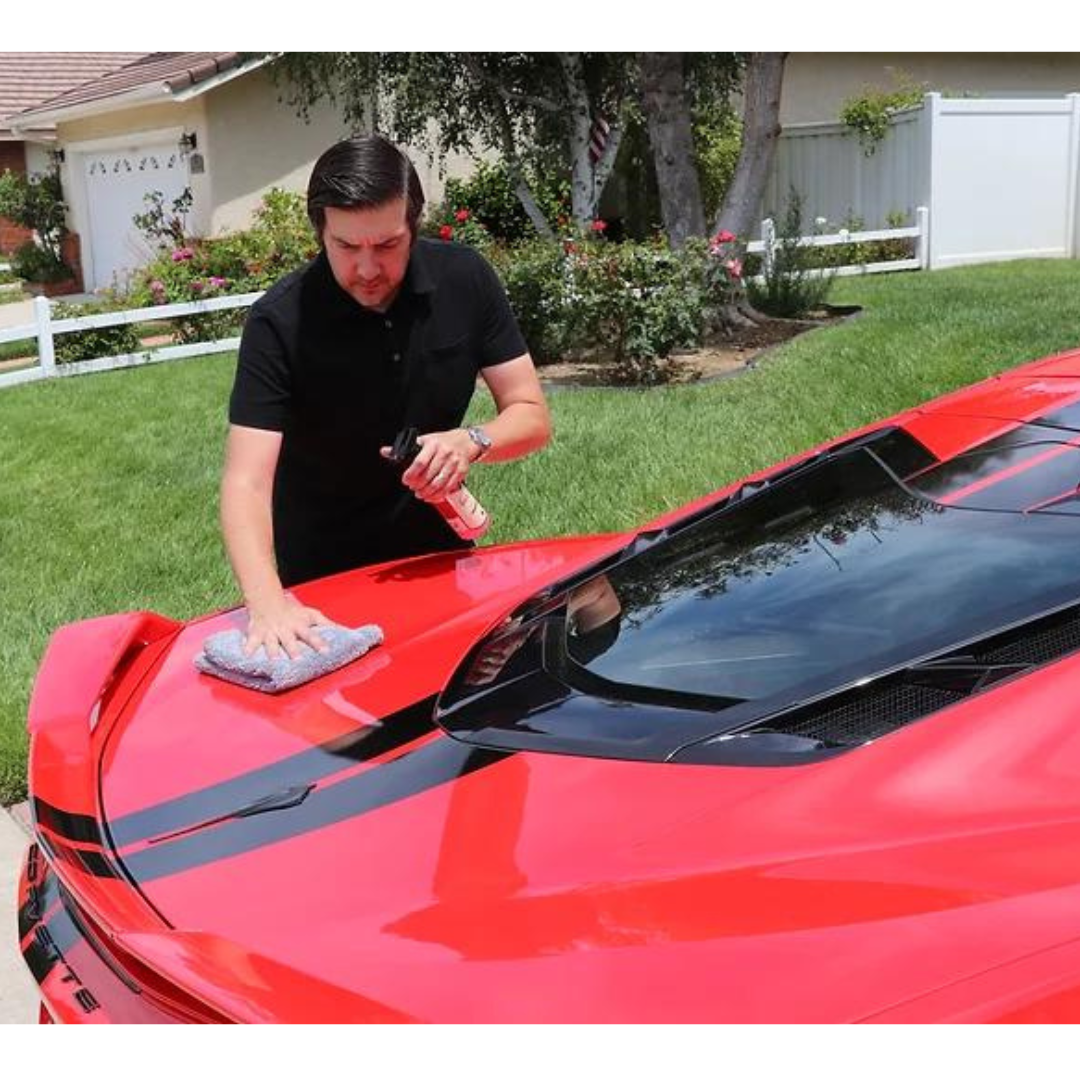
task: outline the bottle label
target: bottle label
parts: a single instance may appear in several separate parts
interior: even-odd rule
[[[488,530],[491,518],[475,497],[463,486],[436,505],[448,523],[462,539],[476,539]]]

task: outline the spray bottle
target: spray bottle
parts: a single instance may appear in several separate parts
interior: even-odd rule
[[[490,516],[478,501],[462,484],[454,491],[446,495],[439,501],[431,504],[442,516],[462,540],[474,540],[485,534],[490,526]],[[405,468],[411,463],[421,449],[417,440],[418,428],[408,427],[399,432],[392,445],[389,460]]]

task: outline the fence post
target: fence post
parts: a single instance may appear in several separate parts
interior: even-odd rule
[[[920,205],[916,210],[916,223],[920,232],[917,238],[915,256],[919,262],[920,269],[925,270],[929,268],[929,208]]]
[[[49,301],[45,296],[39,296],[34,299],[34,312],[36,327],[39,363],[45,377],[55,376],[56,372],[54,342],[51,326],[51,311]]]
[[[774,262],[775,236],[775,225],[773,219],[767,218],[762,221],[761,231],[763,247],[763,272],[767,278],[772,275]]]

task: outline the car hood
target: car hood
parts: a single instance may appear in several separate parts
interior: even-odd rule
[[[626,538],[594,538],[416,561],[385,577],[368,570],[302,590],[302,598],[344,623],[377,621],[386,629],[386,643],[341,672],[274,698],[195,675],[191,661],[205,635],[233,623],[229,613],[188,626],[129,702],[105,741],[100,777],[106,829],[124,871],[174,932],[127,944],[178,981],[198,973],[203,994],[227,1011],[232,999],[264,1000],[263,1019],[307,1017],[315,989],[337,1018],[514,1021],[838,1021],[864,1018],[1075,936],[1080,818],[1074,775],[1080,767],[1080,743],[1061,737],[1068,703],[1080,688],[1080,665],[1067,659],[834,760],[791,768],[713,767],[609,760],[468,746],[444,734],[432,721],[436,694],[476,639],[526,594],[619,547]],[[1018,719],[1027,725],[1023,759],[1013,753]]]

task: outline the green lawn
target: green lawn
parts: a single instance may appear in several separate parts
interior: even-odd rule
[[[805,334],[773,354],[756,372],[706,385],[646,390],[586,390],[551,393],[557,434],[549,450],[521,463],[478,469],[470,484],[494,515],[493,541],[630,527],[754,469],[861,424],[1026,360],[1080,344],[1080,263],[1044,260],[925,274],[900,274],[839,281],[832,300],[863,305],[864,314],[846,324]],[[237,601],[216,528],[216,491],[233,357],[220,356],[0,390],[0,804],[25,797],[25,710],[35,669],[52,630],[67,621],[121,610],[152,609],[180,619]],[[490,400],[476,401],[475,416],[491,413]]]

